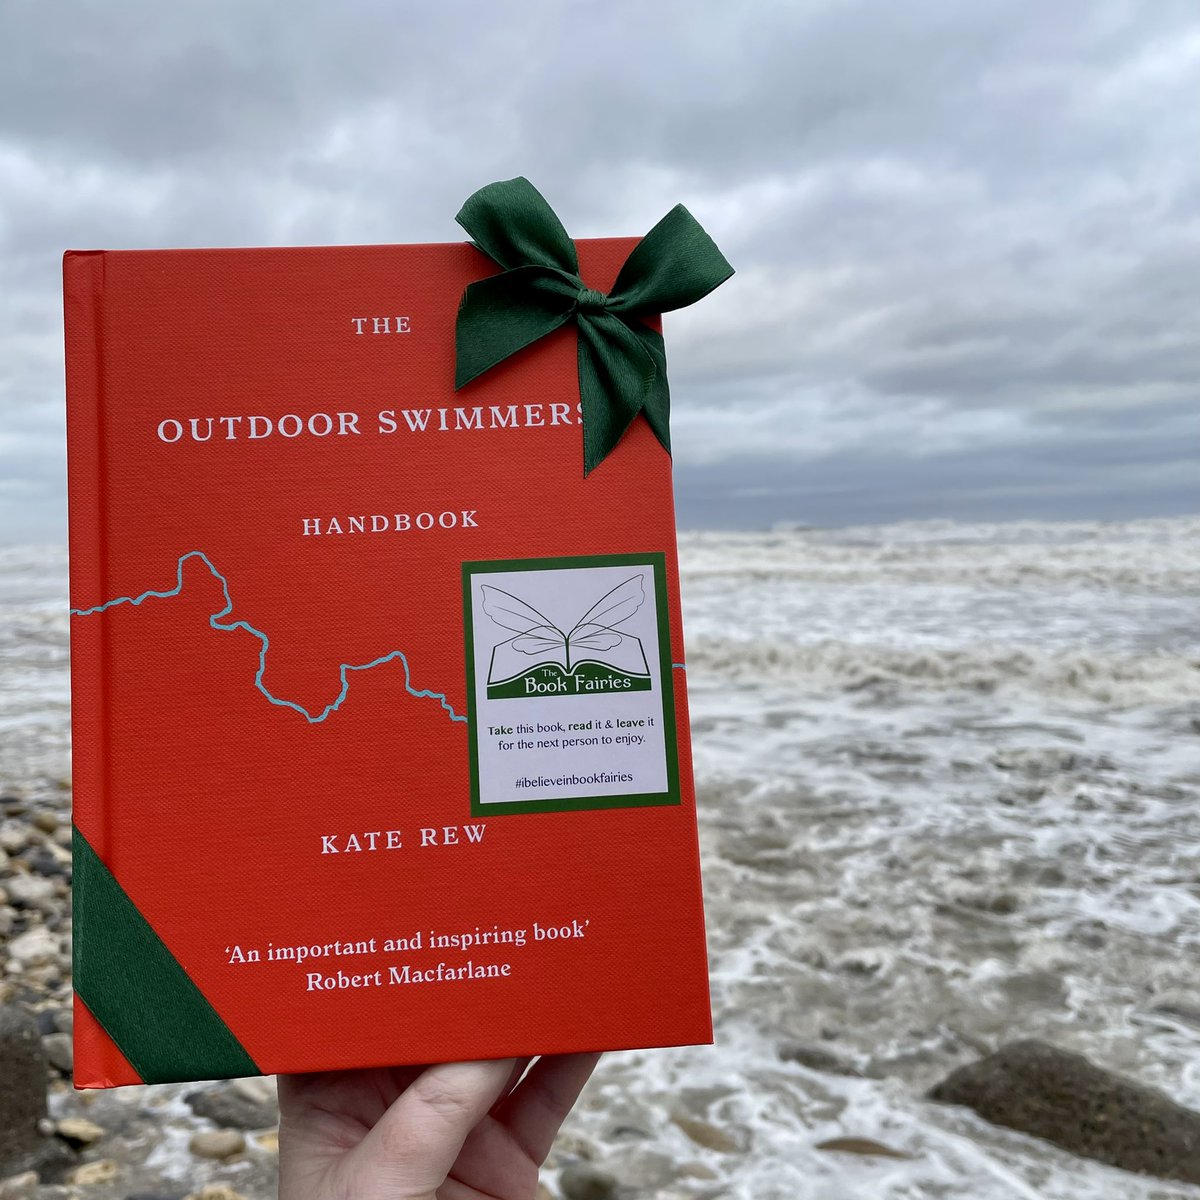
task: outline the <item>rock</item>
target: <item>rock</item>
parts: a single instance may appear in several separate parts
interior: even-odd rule
[[[29,1164],[29,1169],[35,1170],[43,1180],[55,1180],[63,1188],[64,1192],[68,1191],[63,1177],[80,1161],[77,1153],[57,1138],[50,1137],[44,1140],[40,1149]],[[50,1200],[50,1190],[44,1182],[38,1194],[38,1200]],[[78,1191],[70,1190],[70,1196],[75,1200],[80,1196]]]
[[[15,1007],[0,1007],[0,1143],[0,1174],[8,1174],[29,1166],[41,1143],[37,1122],[47,1115],[46,1090],[46,1058],[36,1025],[30,1015]]]
[[[184,1193],[180,1192],[161,1193],[157,1192],[139,1192],[128,1195],[124,1200],[184,1200]]]
[[[672,1117],[674,1122],[694,1143],[708,1149],[727,1154],[743,1152],[748,1148],[748,1138],[743,1134],[739,1136],[727,1130],[695,1118],[683,1116]]]
[[[277,1088],[274,1076],[256,1076],[232,1079],[227,1083],[231,1092],[253,1103],[275,1108],[277,1100]]]
[[[209,1184],[197,1191],[188,1195],[184,1200],[248,1200],[245,1196],[225,1184]]]
[[[913,1156],[868,1138],[858,1137],[837,1137],[817,1144],[816,1148],[823,1151],[845,1153],[868,1157],[883,1157],[895,1159],[911,1159]]]
[[[33,815],[32,822],[36,828],[45,833],[52,834],[56,831],[60,824],[58,816],[54,813],[46,810],[42,810],[37,812]]]
[[[894,955],[889,949],[881,947],[862,946],[849,950],[838,956],[833,965],[837,970],[851,976],[866,978],[886,975],[894,962]]]
[[[48,993],[52,993],[61,985],[61,969],[56,963],[44,963],[29,967],[22,972],[22,983],[39,996]]]
[[[796,1043],[788,1043],[779,1047],[778,1054],[781,1061],[797,1064],[808,1069],[828,1074],[856,1077],[860,1077],[862,1073],[852,1064],[832,1052],[820,1047]]]
[[[52,903],[56,895],[56,887],[52,880],[35,875],[16,874],[7,880],[5,889],[13,906],[19,908],[23,907],[42,908]]]
[[[49,853],[41,853],[31,859],[29,864],[32,872],[36,875],[53,880],[68,878],[71,873],[69,866]]]
[[[187,1104],[197,1116],[205,1117],[220,1127],[250,1131],[269,1128],[277,1124],[279,1118],[276,1104],[250,1099],[244,1094],[225,1087],[192,1092],[184,1098]]]
[[[997,750],[991,757],[991,763],[1000,770],[1023,773],[1037,778],[1076,769],[1080,765],[1077,753],[1058,747],[1038,748],[1009,748]]]
[[[616,1179],[611,1175],[587,1163],[573,1163],[564,1167],[559,1174],[559,1188],[565,1200],[609,1200],[617,1195],[618,1185]]]
[[[89,1145],[103,1137],[106,1132],[103,1128],[90,1120],[80,1117],[68,1117],[59,1120],[55,1128],[56,1134],[74,1147],[78,1148]]]
[[[116,1179],[119,1172],[118,1164],[113,1159],[101,1159],[82,1164],[73,1171],[70,1177],[70,1182],[80,1186],[96,1186],[110,1183]]]
[[[29,837],[27,828],[17,821],[7,820],[0,827],[0,847],[10,855],[18,854],[28,845]]]
[[[189,1150],[198,1157],[222,1160],[245,1151],[246,1141],[242,1133],[228,1128],[194,1134],[189,1141]]]
[[[1175,1103],[1163,1094],[1100,1067],[1081,1056],[1033,1039],[1008,1044],[992,1055],[955,1071],[929,1092],[933,1100],[968,1106],[987,1121],[1044,1139],[1073,1153],[1130,1171],[1200,1184],[1200,1114]]]
[[[563,1164],[572,1161],[595,1162],[597,1155],[597,1146],[588,1139],[568,1129],[559,1133],[553,1142],[552,1152],[557,1162]]]
[[[60,949],[59,939],[50,931],[42,926],[36,926],[12,939],[8,948],[9,956],[21,966],[29,966],[37,963],[52,962],[57,959]]]
[[[957,903],[981,912],[1001,916],[1014,915],[1021,907],[1023,899],[1014,891],[980,888],[982,889],[965,889],[956,896]]]
[[[646,1140],[652,1138],[653,1134],[648,1130],[641,1127],[627,1124],[619,1124],[614,1126],[607,1131],[607,1137],[613,1141]]]
[[[71,1035],[64,1033],[53,1033],[42,1039],[48,1061],[53,1066],[65,1074],[70,1074],[73,1069],[73,1045]]]
[[[27,1171],[0,1181],[0,1200],[32,1200],[36,1196],[39,1183],[39,1177],[35,1171]]]
[[[657,1195],[662,1188],[676,1180],[679,1175],[678,1165],[672,1157],[655,1151],[639,1148],[635,1153],[624,1156],[614,1165],[617,1169],[623,1190],[636,1195]]]
[[[259,1149],[272,1154],[278,1154],[279,1148],[279,1138],[277,1130],[271,1130],[267,1132],[259,1135],[256,1140],[256,1145]]]

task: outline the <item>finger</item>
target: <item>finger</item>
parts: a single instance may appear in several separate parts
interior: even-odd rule
[[[544,1160],[564,1119],[570,1111],[600,1058],[599,1053],[541,1057],[528,1072],[516,1088],[493,1109],[493,1114],[532,1161],[540,1165]]]
[[[337,1072],[325,1072],[277,1076],[277,1089],[281,1118],[296,1122],[316,1115],[336,1115],[358,1122],[368,1130],[400,1094],[425,1068],[417,1066],[401,1068],[371,1068]]]
[[[434,1191],[446,1177],[472,1128],[486,1115],[505,1087],[513,1068],[513,1059],[478,1062],[438,1064],[427,1069],[398,1097],[355,1151],[354,1156],[419,1192]]]

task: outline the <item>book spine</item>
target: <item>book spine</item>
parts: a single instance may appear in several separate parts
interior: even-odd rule
[[[104,434],[105,370],[103,307],[106,265],[104,252],[68,252],[64,257],[64,310],[66,362],[70,601],[72,610],[90,608],[107,598],[106,543],[106,459]],[[72,752],[73,815],[75,825],[104,861],[109,859],[108,822],[106,818],[106,708],[104,690],[106,641],[102,623],[73,617],[71,634]],[[78,1086],[93,1086],[121,1073],[119,1062],[106,1061],[115,1047],[87,1022],[76,1022],[75,1077]],[[87,921],[75,892],[73,920],[73,969],[77,988],[88,971]]]

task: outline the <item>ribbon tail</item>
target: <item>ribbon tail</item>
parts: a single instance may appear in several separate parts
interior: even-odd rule
[[[671,453],[669,422],[670,418],[670,401],[664,337],[656,330],[637,322],[630,327],[655,367],[655,373],[646,390],[642,412],[648,423],[667,453]]]
[[[571,315],[574,291],[557,272],[541,267],[532,266],[514,269],[467,285],[456,319],[456,362],[455,389],[459,389],[506,358],[563,325]]]
[[[589,474],[617,445],[632,422],[644,408],[647,395],[652,393],[658,369],[651,354],[636,333],[621,321],[606,314],[579,320],[578,367],[584,442],[584,475]]]
[[[728,279],[735,271],[708,234],[683,205],[677,205],[652,228],[629,255],[619,274],[609,299],[608,310],[620,316],[647,316],[677,309],[696,302]]]

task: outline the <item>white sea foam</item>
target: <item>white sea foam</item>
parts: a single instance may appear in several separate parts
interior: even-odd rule
[[[738,685],[792,685],[805,691],[868,690],[894,695],[898,691],[916,689],[1021,694],[1067,703],[1119,707],[1200,700],[1200,664],[1168,653],[1121,655],[1064,651],[1046,654],[1029,647],[993,643],[954,649],[851,644],[831,640],[790,646],[777,641],[710,637],[689,641],[688,664],[693,679],[719,680]]]
[[[1200,517],[1110,523],[908,524],[853,529],[684,534],[681,567],[717,1045],[610,1055],[570,1123],[559,1154],[587,1153],[642,1194],[800,1200],[1112,1200],[1200,1200],[1200,1189],[1127,1175],[924,1100],[926,1088],[955,1066],[1015,1037],[1041,1036],[1162,1088],[1182,1102],[1200,1108],[1200,894],[1194,854],[1200,835]],[[0,769],[9,779],[66,762],[66,619],[63,551],[0,549]],[[840,1135],[874,1138],[912,1158],[868,1159],[817,1150],[818,1142]],[[687,1133],[688,1120],[710,1122],[743,1149],[706,1149]],[[801,1065],[782,1050],[822,1051],[857,1076]],[[681,1163],[717,1179],[679,1175]]]
[[[1200,1190],[1126,1175],[923,1100],[925,1089],[955,1066],[1013,1038],[1038,1035],[1144,1080],[1200,1108],[1200,908],[1191,853],[1200,836],[1200,633],[1194,602],[1200,582],[1200,520],[1184,519],[1106,524],[960,525],[943,521],[861,529],[687,534],[681,540],[681,569],[718,1043],[712,1048],[611,1057],[597,1093],[571,1126],[600,1159],[636,1181],[656,1151],[709,1166],[736,1197],[853,1200],[972,1196],[978,1200],[1177,1200]],[[722,1154],[697,1148],[671,1122],[686,1113],[748,1138],[748,1153]],[[838,1135],[873,1137],[912,1159],[861,1159],[815,1149]],[[790,1044],[826,1052],[865,1078],[808,1069],[780,1056]],[[633,1096],[644,1143],[622,1137],[612,1110]]]

